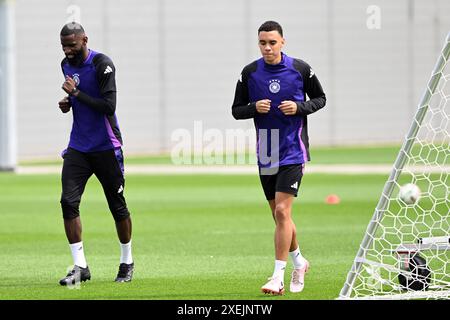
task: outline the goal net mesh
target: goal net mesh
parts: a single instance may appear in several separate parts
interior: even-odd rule
[[[450,68],[449,57],[450,53],[449,34],[420,104],[409,133],[406,138],[383,191],[379,202],[352,267],[340,295],[342,299],[425,299],[450,299],[450,202],[449,198],[450,138]],[[420,198],[415,204],[405,204],[398,196],[400,187],[407,183],[417,184],[421,191]]]

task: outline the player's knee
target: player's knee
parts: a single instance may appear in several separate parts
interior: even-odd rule
[[[277,204],[279,205],[276,205],[274,213],[275,219],[278,222],[282,223],[288,221],[290,218],[290,212],[289,208],[285,205],[281,204]]]
[[[111,212],[115,221],[118,222],[119,222],[128,218],[129,216],[130,218],[130,214],[127,208],[125,207],[121,207],[117,208],[111,208]]]
[[[69,199],[63,196],[60,201],[63,214],[63,218],[68,220],[76,218],[79,216],[79,201]]]

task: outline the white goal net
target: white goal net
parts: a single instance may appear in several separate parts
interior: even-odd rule
[[[450,160],[450,33],[449,33],[420,103],[409,132],[406,137],[381,196],[351,269],[340,293],[339,299],[450,299],[450,180],[449,176]],[[399,198],[400,187],[408,183],[416,184],[420,190],[420,199],[409,205]]]

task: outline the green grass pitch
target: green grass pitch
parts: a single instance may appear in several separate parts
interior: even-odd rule
[[[286,293],[283,297],[266,296],[258,291],[273,271],[274,254],[273,243],[274,225],[257,176],[251,175],[204,175],[200,176],[184,175],[127,175],[125,193],[133,221],[133,254],[136,268],[132,283],[113,283],[118,267],[120,252],[114,224],[99,184],[94,177],[89,182],[82,200],[81,213],[86,257],[92,273],[92,280],[82,284],[78,290],[62,287],[57,283],[72,263],[70,252],[64,233],[59,203],[60,175],[16,175],[3,172],[0,176],[0,273],[2,277],[0,288],[0,299],[187,299],[275,300],[296,299],[335,299],[339,293],[386,181],[388,175],[342,175],[308,174],[303,179],[299,197],[295,201],[293,213],[302,252],[311,262],[311,271],[307,274],[305,290],[299,294]],[[330,192],[340,195],[342,202],[338,205],[326,205],[323,200]],[[293,265],[289,260],[286,276],[287,282]]]

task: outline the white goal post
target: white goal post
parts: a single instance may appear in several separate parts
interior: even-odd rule
[[[338,299],[450,299],[450,208],[449,191],[450,179],[449,175],[450,153],[450,70],[450,33],[449,33],[421,100],[409,131],[399,152],[389,177],[385,185],[380,198]],[[397,197],[400,186],[405,183],[415,183],[421,188],[421,198],[416,204],[407,205]],[[420,170],[421,167],[426,167],[430,170]]]

